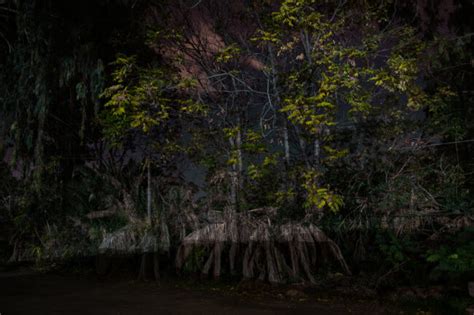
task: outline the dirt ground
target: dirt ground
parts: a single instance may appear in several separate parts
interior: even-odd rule
[[[208,314],[322,314],[389,314],[388,310],[375,302],[363,302],[359,303],[339,301],[335,303],[319,303],[314,299],[303,299],[297,300],[282,296],[278,298],[261,297],[257,292],[245,294],[230,294],[217,290],[207,290],[177,287],[169,283],[158,285],[154,283],[145,283],[132,280],[100,280],[93,276],[75,275],[39,274],[31,272],[0,273],[0,315],[29,314]]]

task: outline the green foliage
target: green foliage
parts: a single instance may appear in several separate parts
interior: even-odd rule
[[[183,269],[185,272],[192,273],[200,272],[201,271],[206,259],[207,259],[207,252],[206,248],[202,247],[194,247],[191,254],[189,255],[189,259],[187,259]]]
[[[238,57],[241,52],[241,50],[237,45],[233,44],[229,45],[228,45],[223,49],[217,53],[215,57],[215,61],[218,63],[225,63],[234,60]]]
[[[201,115],[206,112],[203,106],[189,98],[180,98],[178,94],[179,90],[188,85],[172,74],[171,69],[158,65],[138,66],[137,56],[118,55],[113,65],[115,69],[112,74],[112,80],[113,84],[105,89],[101,96],[106,100],[102,122],[104,126],[104,131],[111,141],[118,145],[125,137],[133,131],[139,131],[143,134],[150,134],[153,130],[166,134],[168,122],[172,119],[181,118],[181,115]]]
[[[246,175],[248,176],[247,185],[245,189],[245,198],[247,201],[247,208],[255,208],[278,205],[277,195],[280,193],[280,182],[282,181],[280,171],[280,166],[278,162],[278,154],[267,154],[260,163],[252,163],[248,166]]]
[[[439,249],[435,251],[430,251],[426,261],[433,262],[437,263],[436,270],[440,271],[456,273],[460,273],[470,271],[474,271],[474,244],[472,241],[471,243],[460,247],[454,248],[443,246]]]
[[[109,109],[112,116],[123,123],[117,125],[111,124],[106,125],[106,129],[112,129],[108,134],[122,134],[128,130],[122,130],[122,127],[135,128],[141,130],[145,133],[149,132],[153,127],[158,126],[168,119],[170,115],[172,100],[165,96],[172,88],[163,71],[157,68],[147,69],[140,69],[136,64],[136,56],[130,57],[119,55],[114,64],[116,68],[112,75],[112,79],[115,84],[105,89],[102,97],[108,99],[104,106]],[[114,130],[116,128],[121,130]]]
[[[377,234],[377,242],[383,258],[391,267],[395,266],[397,267],[406,262],[410,259],[408,253],[414,249],[412,244],[408,237],[402,238],[397,237],[394,233],[390,232],[382,233]]]
[[[264,142],[262,135],[254,130],[248,129],[244,135],[244,142],[242,145],[242,149],[250,154],[262,154],[266,152],[267,148]],[[275,164],[276,162],[273,156],[267,156],[266,159],[269,158],[262,164]]]
[[[342,207],[343,203],[341,196],[333,193],[327,188],[320,188],[320,185],[318,185],[318,179],[320,175],[317,171],[311,170],[313,171],[308,171],[303,174],[304,181],[303,188],[308,192],[304,206],[307,208],[316,208],[317,210],[321,210],[327,207],[331,211],[335,213]]]
[[[337,7],[332,15],[325,12],[317,1],[307,0],[288,0],[282,2],[278,9],[272,13],[271,19],[255,39],[261,46],[265,45],[276,48],[277,54],[275,63],[282,65],[284,75],[278,77],[280,94],[283,96],[280,110],[291,123],[301,128],[304,139],[312,143],[316,140],[321,151],[313,150],[315,165],[310,165],[300,183],[307,193],[305,206],[309,208],[314,207],[318,209],[326,208],[335,213],[342,205],[342,198],[330,191],[329,186],[324,183],[326,166],[349,154],[346,148],[337,148],[333,136],[340,122],[340,115],[344,107],[350,106],[347,113],[352,122],[362,121],[372,113],[380,101],[376,95],[381,95],[395,103],[404,103],[406,109],[416,110],[428,105],[428,99],[418,82],[420,75],[420,62],[425,46],[416,36],[413,28],[406,26],[394,27],[384,34],[376,33],[371,24],[363,22],[372,15],[381,14],[380,8],[365,6],[362,14],[358,15],[348,6]],[[345,34],[351,34],[355,23],[362,33],[348,39]],[[388,41],[392,42],[389,48],[382,47]]]
[[[445,274],[447,273],[451,275],[468,275],[474,273],[474,243],[473,239],[474,231],[472,228],[466,228],[460,232],[448,238],[447,242],[452,243],[449,245],[442,245],[438,248],[428,250],[426,258],[427,262],[434,263],[436,267],[432,270],[434,275]]]

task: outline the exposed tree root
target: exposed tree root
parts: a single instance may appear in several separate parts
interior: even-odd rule
[[[207,258],[200,272],[207,277],[213,269],[213,275],[216,279],[221,275],[223,264],[222,256],[225,251],[229,253],[228,265],[230,273],[235,273],[239,264],[244,278],[266,280],[272,283],[282,283],[288,281],[307,281],[311,283],[316,283],[315,273],[320,265],[331,258],[337,261],[344,272],[350,274],[349,269],[338,246],[318,228],[312,224],[304,225],[300,223],[289,223],[282,225],[272,225],[269,215],[257,217],[251,214],[247,215],[237,215],[227,216],[223,222],[209,224],[193,232],[184,238],[176,256],[176,267],[181,270],[195,248],[208,248]],[[243,252],[243,256],[236,255],[238,251]],[[327,257],[323,256],[324,251],[328,253]]]
[[[129,225],[115,232],[106,234],[99,248],[100,254],[141,254],[141,259],[138,277],[139,280],[149,280],[149,270],[152,270],[154,280],[158,281],[160,277],[159,258],[159,254],[165,252],[169,252],[170,246],[169,232],[166,225],[163,221],[158,230],[151,230],[139,225]]]

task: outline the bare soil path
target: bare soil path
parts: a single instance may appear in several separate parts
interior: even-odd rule
[[[331,304],[321,304],[315,301],[306,301],[300,302],[281,299],[257,298],[258,294],[248,296],[231,295],[220,292],[178,288],[168,284],[158,286],[152,283],[143,283],[127,280],[114,280],[100,281],[94,277],[25,273],[0,273],[0,315],[29,314],[79,314],[83,315],[94,314],[250,314],[319,314],[323,315],[336,314],[387,314],[386,310],[376,302],[345,305],[344,301]]]

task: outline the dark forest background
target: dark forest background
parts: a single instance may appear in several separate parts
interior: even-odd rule
[[[159,254],[160,259],[182,271],[260,279],[276,283],[302,281],[314,282],[327,273],[363,274],[376,287],[398,284],[459,282],[474,271],[473,215],[474,125],[472,0],[365,1],[320,1],[306,0],[216,1],[212,0],[178,1],[109,1],[1,0],[0,11],[0,257],[3,262],[33,261],[43,264],[106,253]]]

